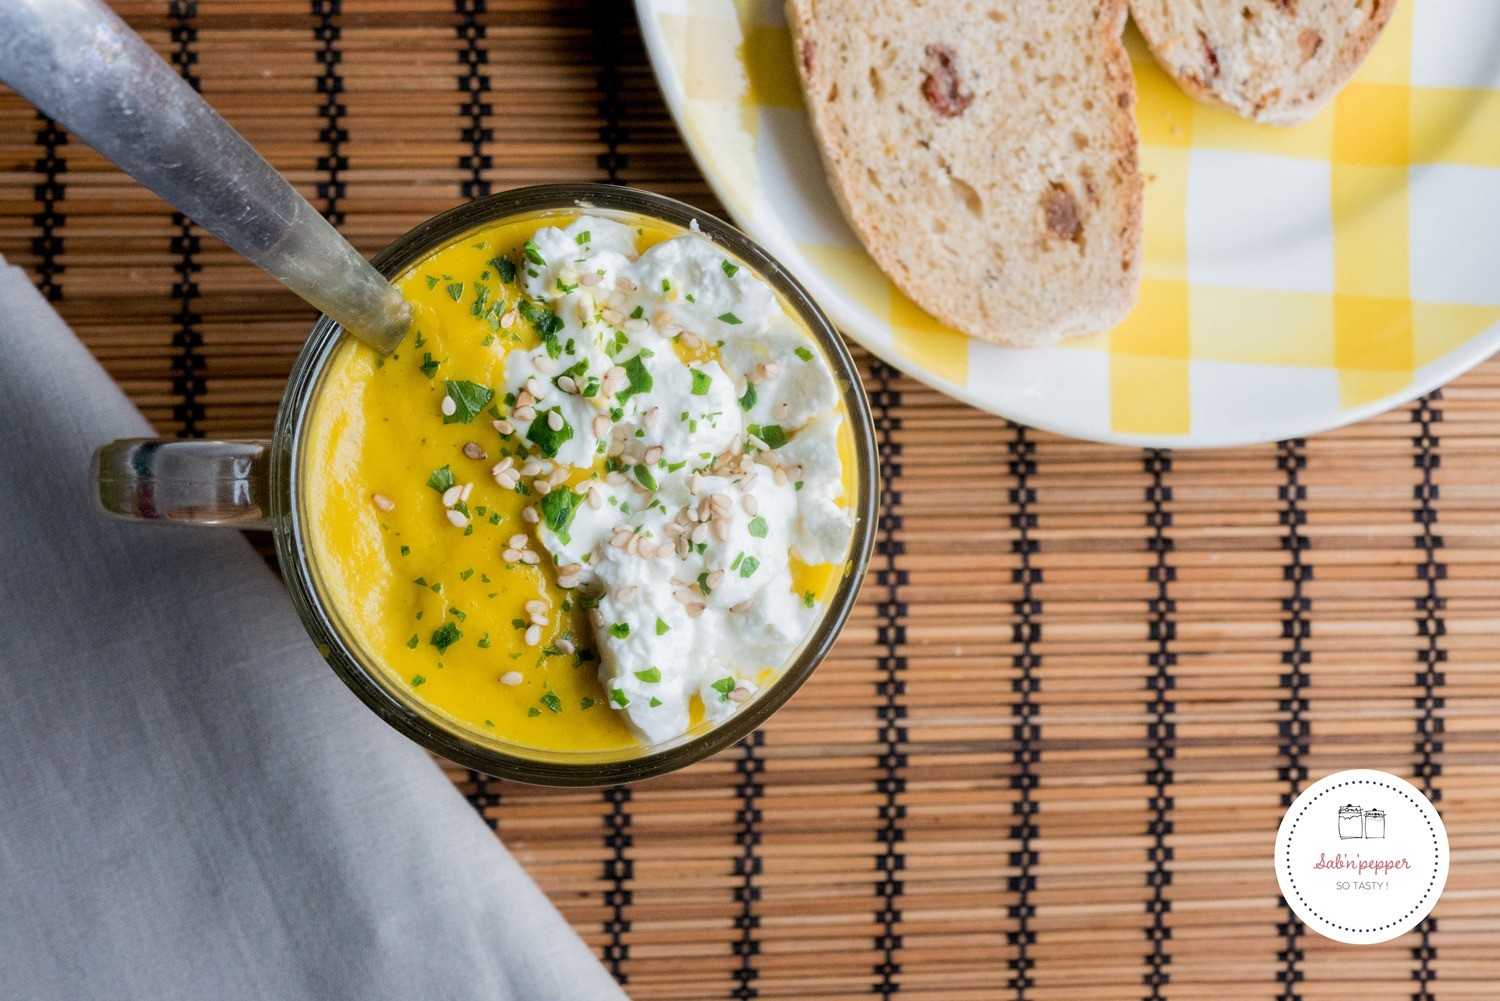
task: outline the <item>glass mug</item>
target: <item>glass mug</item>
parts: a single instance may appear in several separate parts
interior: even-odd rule
[[[675,200],[640,190],[593,184],[558,184],[509,190],[456,207],[412,229],[375,257],[372,264],[390,279],[476,228],[518,217],[585,212],[610,217],[645,217],[687,230],[695,220],[701,234],[746,262],[802,320],[830,363],[851,425],[855,481],[851,509],[855,522],[845,571],[820,620],[772,684],[723,722],[664,742],[611,751],[562,752],[536,749],[473,732],[446,718],[372,663],[328,596],[304,535],[309,526],[301,495],[305,429],[329,361],[345,334],[328,316],[320,317],[293,365],[270,441],[122,440],[103,446],[94,457],[92,476],[100,506],[111,515],[170,524],[270,529],[293,605],[320,653],[349,687],[370,709],[407,737],[456,763],[491,775],[544,785],[599,785],[644,779],[683,767],[729,747],[761,725],[803,684],[828,652],[852,608],[873,548],[879,470],[870,409],[852,358],[832,326],[803,288],[763,250],[728,224]]]

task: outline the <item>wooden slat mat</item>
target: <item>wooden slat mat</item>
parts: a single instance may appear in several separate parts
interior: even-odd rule
[[[838,649],[804,691],[756,738],[700,767],[630,788],[550,792],[448,771],[636,998],[806,997],[1019,998],[1494,998],[1500,986],[1500,551],[1500,364],[1488,365],[1428,399],[1347,430],[1275,446],[1200,453],[1141,452],[1061,440],[982,415],[867,359],[887,478],[878,557]],[[591,179],[641,185],[717,209],[660,103],[628,4],[533,0],[120,0],[116,7],[367,253],[460,199],[523,183]],[[311,312],[9,94],[0,100],[0,253],[25,267],[163,434],[264,435]],[[1408,775],[1439,804],[1453,840],[1448,893],[1421,929],[1384,946],[1342,947],[1303,930],[1280,901],[1269,861],[1276,824],[1294,792],[1328,771],[1361,765]]]

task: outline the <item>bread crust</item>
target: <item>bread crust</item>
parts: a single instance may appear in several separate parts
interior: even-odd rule
[[[1264,124],[1295,126],[1309,120],[1348,82],[1368,55],[1392,15],[1398,0],[1359,0],[1352,4],[1318,6],[1307,0],[1130,0],[1131,14],[1159,65],[1194,99]],[[1329,45],[1327,20],[1334,14],[1362,14],[1356,26]]]
[[[1134,308],[1140,284],[1143,186],[1139,171],[1133,72],[1121,40],[1128,0],[1101,0],[1078,15],[1092,20],[1087,33],[1104,83],[1072,107],[1053,100],[1049,116],[1079,123],[1072,139],[1091,128],[1103,129],[1105,153],[1062,150],[1068,130],[1052,151],[1041,121],[1020,133],[1032,161],[1047,161],[1053,172],[989,196],[997,202],[991,265],[955,277],[939,259],[952,248],[930,233],[917,239],[932,253],[913,263],[909,235],[922,224],[934,199],[930,190],[925,208],[893,201],[872,164],[859,155],[880,144],[864,133],[877,128],[865,119],[851,120],[833,86],[852,79],[847,61],[834,64],[841,17],[858,16],[861,32],[877,35],[887,14],[910,5],[894,0],[789,0],[788,8],[799,72],[831,187],[847,219],[871,256],[898,288],[940,322],[975,337],[1011,346],[1034,346],[1114,327]],[[956,198],[988,191],[987,182],[1005,180],[1004,135],[970,136],[950,159],[941,151],[947,128],[969,129],[963,117],[984,113],[985,104],[1028,97],[1024,84],[1005,66],[973,66],[938,33],[929,38],[914,34],[879,41],[926,48],[920,84],[908,74],[888,83],[883,98],[864,102],[879,115],[894,104],[910,121],[895,121],[892,129],[924,149],[899,151],[933,173],[932,187],[958,190],[949,218],[965,223]],[[992,20],[1016,16],[1019,8],[1056,8],[1056,0],[969,0],[963,8],[976,14],[999,12]],[[995,164],[984,177],[958,170],[953,159]],[[1028,226],[1019,235],[999,226],[1002,212]],[[925,178],[903,174],[897,179],[917,187]]]

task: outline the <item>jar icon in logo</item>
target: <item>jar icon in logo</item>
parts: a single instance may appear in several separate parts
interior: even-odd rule
[[[1340,808],[1338,818],[1338,831],[1340,839],[1358,839],[1364,837],[1364,812],[1359,805],[1346,805]]]
[[[1364,837],[1368,839],[1383,839],[1385,835],[1385,812],[1378,809],[1372,809],[1365,812],[1363,817]]]

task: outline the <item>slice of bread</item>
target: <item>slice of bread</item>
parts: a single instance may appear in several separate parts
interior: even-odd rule
[[[1194,98],[1229,109],[1248,119],[1268,124],[1293,125],[1309,119],[1346,83],[1365,58],[1395,9],[1396,0],[1130,0],[1132,16],[1160,65]]]
[[[1107,329],[1126,317],[1136,301],[1140,277],[1142,182],[1138,169],[1133,77],[1121,40],[1127,0],[788,0],[802,83],[832,186],[852,226],[880,267],[909,297],[941,322],[978,338],[1019,346],[1043,345],[1063,337]]]

